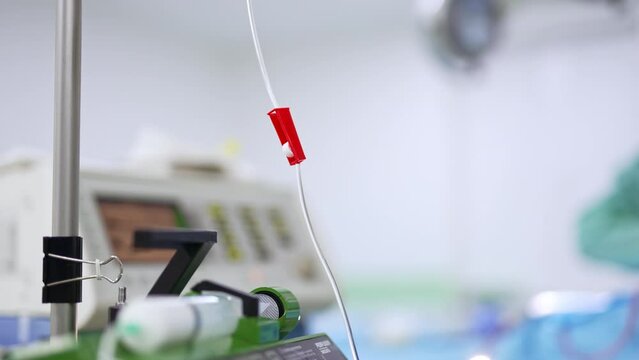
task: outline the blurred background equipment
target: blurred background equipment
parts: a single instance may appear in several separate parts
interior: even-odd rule
[[[219,172],[223,165],[203,167],[201,158],[191,165],[184,158],[173,168],[179,175],[155,175],[142,171],[82,171],[80,177],[80,232],[85,239],[84,258],[103,258],[109,254],[116,254],[125,263],[126,273],[120,284],[128,289],[128,298],[135,298],[147,293],[172,254],[173,250],[150,250],[133,248],[133,231],[142,228],[195,228],[218,229],[219,242],[194,277],[194,283],[211,274],[224,274],[225,283],[238,288],[253,288],[265,283],[286,285],[296,293],[304,307],[309,311],[327,306],[333,300],[328,285],[322,275],[311,246],[305,239],[304,223],[298,208],[296,194],[283,188],[253,181],[242,181]],[[47,215],[51,210],[46,199],[50,185],[42,175],[52,165],[42,158],[3,164],[0,173],[0,187],[3,191],[1,233],[13,235],[2,240],[4,246],[3,257],[12,261],[11,265],[0,274],[0,291],[8,293],[0,304],[0,312],[39,318],[46,316],[46,308],[39,303],[40,293],[31,284],[40,282],[42,274],[39,250],[42,244],[32,240],[48,229]],[[113,288],[103,282],[89,282],[84,285],[83,304],[79,309],[78,318],[80,328],[100,328],[106,324],[106,308],[114,304]],[[114,270],[105,267],[104,272],[108,277]],[[191,169],[188,176],[183,174],[187,166]]]
[[[633,0],[549,0],[535,1],[521,0],[517,1],[497,0],[417,0],[416,6],[419,24],[429,49],[444,63],[454,69],[472,69],[481,65],[490,52],[498,49],[500,40],[504,37],[517,39],[517,49],[532,49],[557,42],[571,42],[587,40],[597,33],[626,34],[635,28],[637,2]],[[536,26],[521,26],[525,22],[538,17]]]
[[[500,33],[503,4],[498,0],[419,0],[422,4],[418,5],[424,16],[428,16],[428,11],[432,12],[432,18],[422,19],[426,31],[433,42],[432,46],[443,61],[455,67],[471,67],[480,61],[497,41]]]

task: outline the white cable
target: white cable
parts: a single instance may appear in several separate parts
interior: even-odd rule
[[[101,335],[98,347],[96,359],[101,360],[117,360],[116,355],[117,348],[118,342],[118,338],[114,328],[112,327],[107,327]]]
[[[345,327],[346,328],[351,352],[354,360],[359,360],[357,349],[355,344],[351,326],[345,306],[338,286],[334,276],[316,238],[314,230],[311,222],[306,203],[302,180],[301,169],[301,164],[296,164],[297,174],[297,181],[300,204],[303,211],[304,216],[309,234],[318,257],[323,267],[328,278],[338,304]]]
[[[296,164],[299,199],[308,231],[317,255],[323,267],[331,286],[339,308],[346,330],[352,356],[352,360],[359,360],[358,352],[356,347],[350,322],[347,313],[338,285],[327,261],[320,247],[315,235],[307,208],[303,187],[301,172],[301,164]],[[251,0],[246,0],[247,7],[251,31],[256,54],[261,72],[267,92],[274,108],[278,108],[279,106],[271,85],[270,80],[262,53],[259,39],[256,28],[252,7]]]
[[[273,91],[270,80],[262,53],[261,46],[257,32],[252,8],[251,0],[246,0],[251,31],[256,54],[261,72],[267,92],[274,108],[278,108],[279,106],[276,98]]]

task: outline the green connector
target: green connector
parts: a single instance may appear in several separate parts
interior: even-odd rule
[[[253,294],[264,294],[269,296],[279,302],[280,308],[284,310],[280,315],[278,321],[279,323],[280,339],[284,338],[289,333],[296,327],[299,322],[301,317],[300,312],[300,305],[298,300],[292,292],[286,289],[278,287],[261,287],[250,292]]]

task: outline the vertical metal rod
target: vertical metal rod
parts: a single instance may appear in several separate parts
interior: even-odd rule
[[[82,0],[58,0],[55,51],[55,65],[54,144],[53,183],[53,236],[78,236],[78,194],[79,172],[80,104],[81,72],[81,10]],[[76,317],[76,303],[51,304],[51,337],[72,334],[77,336]]]

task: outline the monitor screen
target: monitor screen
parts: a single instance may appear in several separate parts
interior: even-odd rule
[[[135,249],[133,239],[135,230],[141,229],[186,227],[184,217],[177,205],[173,203],[103,198],[99,198],[98,203],[105,230],[115,255],[125,262],[166,262],[172,257],[174,250]]]

